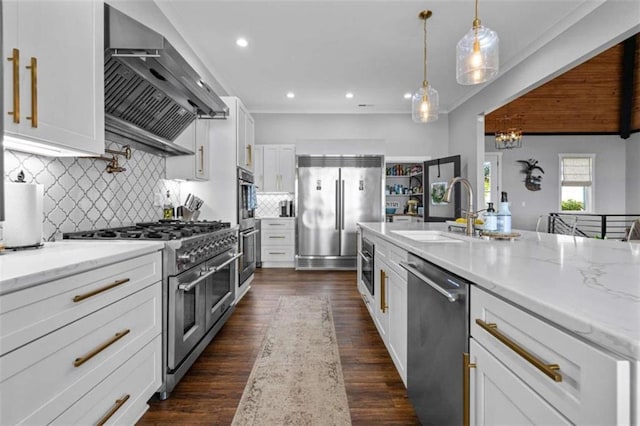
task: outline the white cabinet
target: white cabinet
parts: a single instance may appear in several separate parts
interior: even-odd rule
[[[295,174],[295,145],[263,145],[263,167],[264,175],[263,192],[286,192],[290,193],[294,192]]]
[[[232,120],[235,124],[235,132],[237,165],[248,170],[254,171],[254,160],[253,151],[255,143],[255,125],[254,120],[240,99],[236,97],[222,97],[223,101],[227,104],[230,110],[230,114],[227,120]]]
[[[263,162],[264,155],[264,145],[255,145],[254,154],[254,177],[255,183],[258,192],[264,192],[264,160]]]
[[[289,268],[294,266],[295,246],[295,231],[294,218],[263,218],[261,222],[261,253],[263,268],[278,267],[284,267]]]
[[[210,120],[204,119],[196,119],[187,129],[177,137],[174,143],[193,151],[195,155],[168,157],[166,160],[166,179],[173,179],[198,180],[209,180],[209,172]]]
[[[2,24],[4,57],[4,109],[11,114],[5,115],[5,145],[10,148],[56,156],[85,155],[98,155],[104,153],[104,90],[103,1],[71,1],[65,2],[8,0],[3,2],[3,20]]]
[[[48,424],[54,420],[61,424],[84,423],[96,423],[114,408],[117,400],[122,400],[110,420],[133,424],[147,408],[146,402],[161,385],[161,347],[162,315],[161,254],[156,252],[115,264],[0,296],[1,311],[0,382],[0,424]]]
[[[476,368],[471,370],[471,393],[472,407],[471,418],[478,424],[521,424],[526,418],[537,424],[563,423],[580,424],[629,424],[631,415],[631,378],[629,361],[594,347],[500,299],[472,285],[470,321],[472,342],[471,362],[476,364]]]

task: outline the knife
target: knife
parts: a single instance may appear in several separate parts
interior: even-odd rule
[[[190,208],[189,206],[190,198],[193,196],[189,193],[186,198],[184,205],[188,208]]]

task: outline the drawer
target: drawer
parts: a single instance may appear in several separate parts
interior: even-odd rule
[[[161,336],[158,336],[73,405],[52,423],[53,425],[96,424],[102,420],[106,420],[106,424],[134,424],[148,408],[147,401],[161,385],[161,351],[162,347]],[[117,410],[107,419],[107,415],[117,408]]]
[[[262,231],[274,230],[287,229],[295,229],[295,219],[261,219],[261,227]]]
[[[393,216],[393,223],[408,223],[412,222],[413,217],[411,216]]]
[[[262,241],[262,246],[292,246],[295,244],[294,237],[294,230],[266,230],[262,232],[261,243]]]
[[[407,280],[407,271],[400,266],[400,262],[408,262],[408,252],[394,245],[390,245],[387,256],[386,262],[399,276],[402,279],[406,282]]]
[[[0,356],[125,297],[130,294],[161,280],[162,267],[161,252],[157,252],[115,264],[4,295],[0,297],[2,308],[0,315]]]
[[[281,261],[292,262],[294,259],[294,247],[261,247],[262,262],[276,262]]]
[[[16,424],[20,423],[43,424],[50,422],[149,342],[161,333],[161,283],[159,282],[76,321],[10,353],[0,357],[0,424]],[[87,360],[78,366],[79,359]]]
[[[471,292],[471,335],[493,355],[572,422],[578,424],[628,424],[630,420],[630,362],[614,356],[584,342],[571,335],[472,285]],[[555,381],[533,364],[538,360],[543,364],[557,364],[561,381]],[[477,320],[496,325],[489,328],[505,337],[512,343],[504,342],[476,322]],[[515,351],[524,351],[532,357],[531,362]]]

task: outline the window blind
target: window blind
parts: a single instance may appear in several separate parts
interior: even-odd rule
[[[561,182],[563,186],[592,186],[592,158],[588,157],[566,157],[562,159],[562,171]]]

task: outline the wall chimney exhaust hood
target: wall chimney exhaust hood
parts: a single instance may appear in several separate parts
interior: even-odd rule
[[[194,153],[172,142],[198,117],[207,118],[227,118],[228,107],[203,80],[163,36],[110,6],[105,5],[105,125],[106,139],[119,143],[131,144],[142,150],[164,156],[189,155]]]

